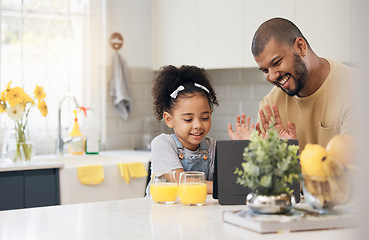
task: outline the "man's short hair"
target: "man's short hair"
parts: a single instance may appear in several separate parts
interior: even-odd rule
[[[289,20],[282,18],[273,18],[266,21],[260,25],[255,34],[253,38],[252,43],[251,49],[254,56],[259,56],[263,52],[265,47],[272,37],[276,42],[286,44],[292,46],[297,38],[301,37],[305,40],[309,48],[311,49],[308,42],[299,29],[294,23]]]

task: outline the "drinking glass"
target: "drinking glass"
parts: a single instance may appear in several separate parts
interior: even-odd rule
[[[205,174],[203,172],[193,171],[189,171],[187,172],[182,172],[180,175],[179,181],[178,194],[180,201],[182,204],[192,206],[190,205],[200,206],[204,205],[207,195],[207,190],[205,178]]]
[[[164,173],[157,172],[159,173],[153,173],[151,180],[150,189],[150,194],[154,202],[157,203],[170,204],[175,202],[177,198],[177,191],[178,189],[176,177],[176,173],[175,171],[172,171]]]

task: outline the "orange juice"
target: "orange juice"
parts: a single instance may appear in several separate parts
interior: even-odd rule
[[[179,185],[178,191],[178,195],[182,204],[189,205],[193,204],[196,205],[200,205],[204,204],[207,196],[207,190],[206,183],[184,183]]]
[[[177,190],[178,188],[176,183],[168,182],[164,182],[166,183],[152,183],[150,186],[150,195],[151,195],[154,202],[159,203],[173,203],[176,201],[177,195]]]

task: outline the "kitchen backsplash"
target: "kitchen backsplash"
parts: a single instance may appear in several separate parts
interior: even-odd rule
[[[152,98],[151,93],[152,81],[156,74],[149,68],[129,68],[130,85],[131,93],[133,99],[131,115],[128,120],[122,120],[113,108],[112,101],[108,92],[105,104],[106,110],[106,141],[101,145],[101,150],[115,150],[124,149],[143,148],[147,147],[153,137],[163,132],[172,133],[171,129],[167,128],[163,122],[159,123],[154,119],[152,108]],[[236,69],[208,70],[213,81],[213,85],[219,101],[219,106],[215,108],[212,117],[212,126],[209,136],[213,137],[218,140],[229,139],[227,131],[227,125],[230,121],[234,125],[236,115],[243,112],[252,117],[252,122],[255,122],[257,118],[258,105],[264,95],[271,91],[272,85],[266,81],[262,73],[256,68],[248,69]],[[36,143],[36,154],[55,154],[55,139],[48,138]],[[0,136],[0,145],[2,142],[3,136]],[[110,83],[108,82],[107,91]],[[106,72],[110,72],[109,68]]]
[[[106,100],[107,114],[106,144],[103,145],[103,150],[109,150],[146,147],[152,137],[164,131],[170,134],[171,130],[166,127],[164,123],[159,124],[153,118],[151,90],[152,84],[152,79],[157,75],[148,68],[130,68],[130,85],[133,102],[131,115],[128,120],[122,120],[115,111],[110,98]],[[227,131],[227,125],[230,121],[234,125],[236,115],[243,112],[252,117],[252,122],[256,122],[257,116],[258,106],[263,96],[267,94],[271,89],[272,85],[266,81],[262,73],[256,68],[240,69],[209,70],[217,96],[219,100],[219,107],[215,107],[212,119],[212,128],[209,135],[219,140],[224,139],[229,139]],[[151,135],[145,134],[145,131],[151,133]]]

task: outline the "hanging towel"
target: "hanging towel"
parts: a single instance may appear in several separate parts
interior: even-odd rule
[[[133,163],[118,163],[118,167],[121,175],[125,180],[128,185],[130,182],[130,178],[139,178],[148,176],[148,174],[142,162],[137,162]]]
[[[120,171],[121,176],[122,176],[128,185],[130,183],[130,179],[128,165],[127,163],[118,163],[118,167]]]
[[[131,107],[132,101],[129,89],[128,69],[125,61],[121,57],[118,52],[115,52],[113,59],[113,64],[112,68],[113,68],[112,78],[110,84],[110,95],[112,98],[114,106],[119,115],[124,120],[128,119],[131,111]]]
[[[78,175],[78,177],[81,183],[85,185],[94,185],[99,184],[104,181],[104,170],[102,165],[92,165],[88,166],[83,166],[77,167]]]
[[[128,164],[130,175],[130,177],[135,178],[139,178],[148,176],[148,174],[143,163],[141,162],[136,162],[134,163],[130,163]]]

